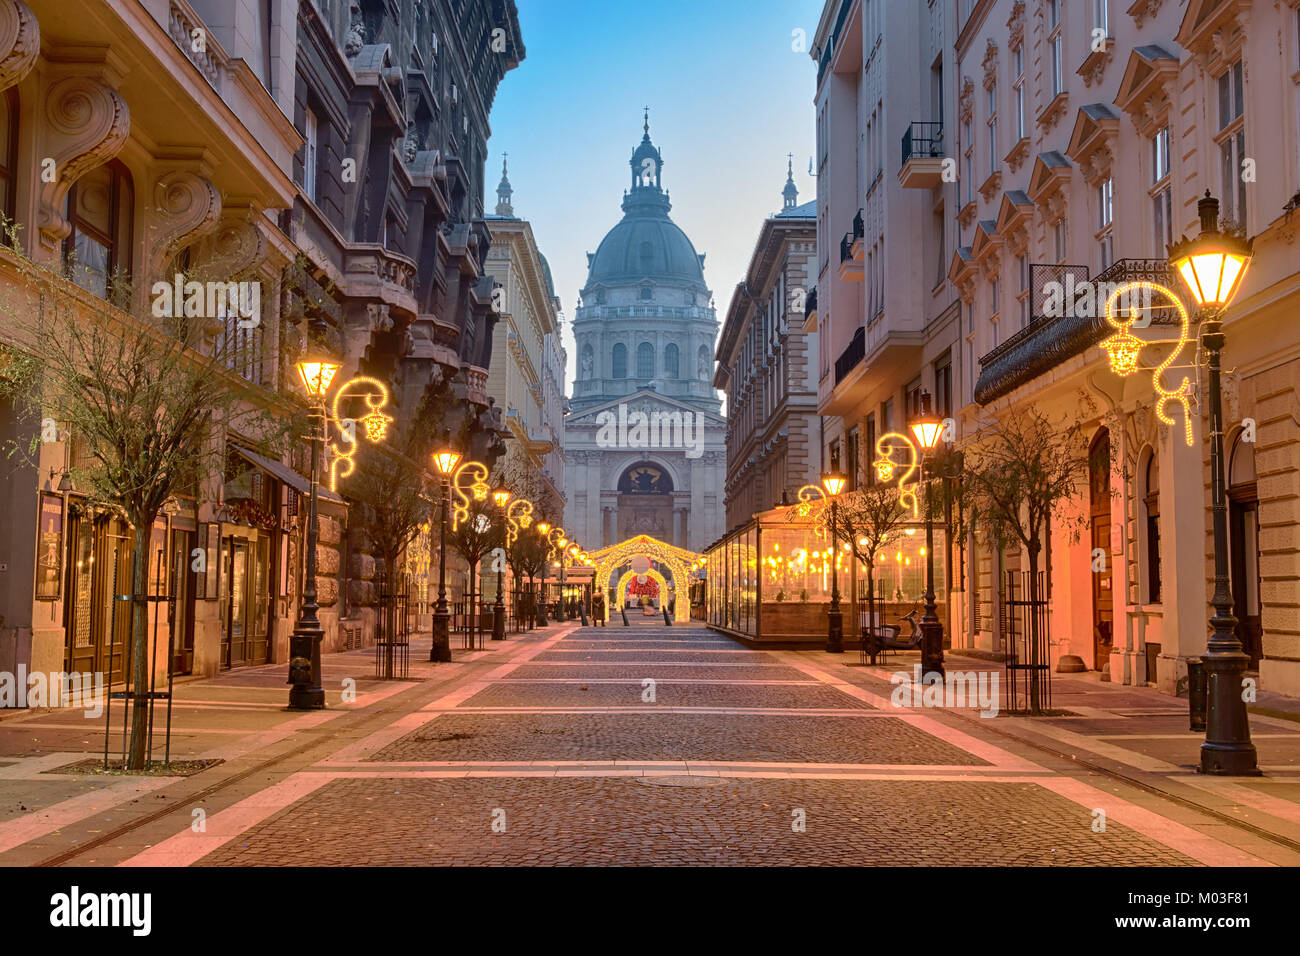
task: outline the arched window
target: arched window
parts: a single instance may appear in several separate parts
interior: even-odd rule
[[[1143,502],[1145,539],[1144,543],[1146,560],[1146,597],[1148,603],[1160,603],[1162,599],[1160,529],[1159,469],[1157,456],[1152,452],[1148,458],[1143,478]]]
[[[664,360],[665,370],[665,376],[669,378],[678,378],[680,373],[680,360],[678,347],[674,344],[670,344],[666,347]]]
[[[612,354],[612,377],[616,379],[627,378],[627,347],[621,343],[619,343],[614,346]]]
[[[637,377],[641,379],[653,378],[655,374],[654,348],[650,343],[644,342],[637,347]]]
[[[133,194],[131,177],[125,166],[115,160],[87,172],[74,183],[67,196],[67,217],[72,229],[64,244],[64,254],[72,259],[71,278],[79,286],[101,297],[111,298],[118,279],[130,284]]]
[[[19,102],[16,89],[10,88],[0,95],[0,209],[6,217],[15,217],[16,192],[15,188],[16,178],[18,126],[19,118]]]

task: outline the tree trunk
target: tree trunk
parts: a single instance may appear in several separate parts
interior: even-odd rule
[[[871,664],[875,665],[877,656],[879,652],[879,637],[876,616],[876,611],[874,591],[873,561],[866,564],[867,572],[868,604],[868,627],[869,641],[868,646]]]
[[[135,552],[133,556],[130,611],[131,615],[131,705],[132,709],[131,729],[127,767],[132,770],[142,770],[146,768],[148,729],[148,698],[141,696],[148,692],[148,629],[147,600],[150,542],[153,520],[135,527]]]
[[[1030,706],[1032,714],[1037,715],[1041,713],[1041,704],[1040,687],[1041,678],[1038,666],[1041,662],[1040,645],[1040,617],[1037,604],[1039,595],[1038,576],[1038,560],[1041,546],[1036,535],[1031,540],[1028,548],[1029,556],[1029,586],[1028,591],[1029,603],[1028,607],[1031,675],[1030,689]]]

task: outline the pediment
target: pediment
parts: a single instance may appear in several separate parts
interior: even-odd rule
[[[1044,195],[1053,191],[1070,178],[1071,166],[1069,160],[1059,152],[1052,151],[1038,154],[1033,167],[1027,196],[1036,202]]]
[[[1158,45],[1149,45],[1135,48],[1130,55],[1119,89],[1114,101],[1125,113],[1136,114],[1149,98],[1165,94],[1165,88],[1176,73],[1179,61],[1178,57]]]
[[[1090,104],[1079,109],[1068,146],[1065,152],[1067,157],[1078,162],[1102,142],[1115,135],[1119,126],[1119,117],[1104,104]]]
[[[1007,234],[1023,221],[1027,221],[1034,204],[1025,192],[1018,190],[1009,190],[1003,196],[996,221],[996,231],[1001,234]]]
[[[670,414],[674,412],[687,413],[698,413],[703,416],[706,425],[722,425],[726,420],[716,414],[708,412],[681,400],[644,389],[634,393],[607,401],[566,419],[566,427],[598,427],[600,415],[606,412],[618,414],[620,406],[626,406],[628,414],[635,412]]]

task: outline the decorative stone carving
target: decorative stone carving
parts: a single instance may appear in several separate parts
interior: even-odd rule
[[[998,53],[998,46],[991,38],[987,41],[986,52],[982,62],[983,72],[983,86],[987,90],[991,89],[997,81]]]
[[[1114,58],[1114,45],[1107,43],[1104,50],[1091,54],[1079,72],[1083,79],[1085,87],[1091,88],[1094,84],[1098,84],[1102,82],[1105,71]]]
[[[970,122],[973,116],[974,102],[974,83],[969,77],[964,77],[959,100],[959,116],[962,122]]]
[[[219,275],[226,279],[236,279],[257,267],[266,256],[266,239],[254,223],[252,209],[225,209],[214,228],[200,239],[197,249],[205,270],[212,275]]]
[[[125,101],[116,90],[90,76],[68,76],[50,85],[46,99],[48,131],[44,154],[55,161],[55,177],[53,182],[41,182],[38,216],[38,227],[42,242],[51,250],[70,233],[70,225],[63,215],[64,201],[73,183],[86,172],[113,158],[125,143],[130,127],[129,109]]]
[[[1013,50],[1022,45],[1024,40],[1025,16],[1025,3],[1021,0],[1017,0],[1013,6],[1011,15],[1007,22],[1009,47]]]
[[[1135,26],[1140,29],[1143,25],[1145,20],[1156,16],[1164,0],[1136,0],[1128,10],[1129,15],[1133,17]]]
[[[1221,380],[1222,394],[1226,422],[1237,422],[1241,421],[1240,376],[1235,373],[1224,373]]]
[[[215,186],[206,179],[186,170],[173,170],[160,176],[154,192],[154,222],[156,229],[156,241],[151,259],[151,275],[168,278],[162,274],[175,255],[198,238],[216,227],[221,211],[221,197]]]
[[[1113,163],[1113,154],[1109,146],[1103,145],[1092,152],[1081,166],[1081,172],[1086,182],[1090,185],[1095,186],[1099,185],[1110,176]]]
[[[0,0],[0,91],[17,84],[29,73],[36,61],[40,47],[40,34],[38,21],[30,9],[19,0]]]

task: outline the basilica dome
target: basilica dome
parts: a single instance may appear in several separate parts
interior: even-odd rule
[[[631,157],[632,185],[623,200],[624,218],[612,228],[589,259],[588,288],[630,286],[646,281],[664,282],[703,293],[707,291],[703,274],[703,259],[683,230],[670,219],[671,202],[661,186],[662,156],[649,138],[648,120],[645,135]]]

